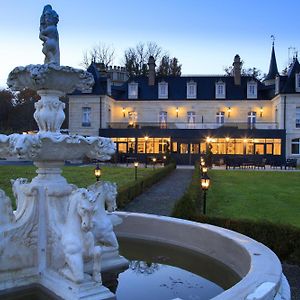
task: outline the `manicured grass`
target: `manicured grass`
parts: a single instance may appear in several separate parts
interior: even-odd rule
[[[35,166],[0,166],[0,186],[12,200],[14,203],[11,187],[10,179],[15,179],[21,177],[31,179],[36,176],[35,172],[36,168]],[[68,182],[76,185],[79,187],[86,187],[91,184],[95,182],[94,170],[95,166],[67,166],[63,168],[63,175],[67,180]],[[116,182],[119,188],[125,187],[134,181],[134,168],[112,167],[104,166],[101,167],[102,171],[102,175],[101,179],[107,181]],[[147,169],[143,168],[138,168],[138,179],[148,175],[154,172],[152,167]]]
[[[279,224],[288,224],[296,226],[300,228],[300,172],[282,172],[278,171],[274,172],[246,171],[232,171],[210,170],[209,175],[212,180],[212,186],[207,195],[208,216],[236,219],[240,219],[261,220],[273,222]]]

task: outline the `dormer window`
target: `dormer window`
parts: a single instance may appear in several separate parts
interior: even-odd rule
[[[250,99],[256,99],[257,97],[257,82],[254,81],[254,80],[247,82],[247,98]]]
[[[138,97],[138,83],[132,82],[130,83],[128,83],[128,98],[131,99],[137,99]]]
[[[300,73],[297,73],[295,76],[295,86],[296,92],[300,92]]]
[[[275,94],[279,94],[280,90],[280,77],[278,76],[276,76],[275,83]]]
[[[158,98],[161,99],[168,99],[168,83],[163,81],[159,83],[158,84]]]
[[[192,81],[191,81],[187,83],[187,99],[196,99],[197,95],[197,86],[196,82]]]
[[[226,95],[226,92],[225,87],[226,87],[224,82],[220,80],[221,81],[216,82],[215,91],[215,95],[217,99],[225,99]]]

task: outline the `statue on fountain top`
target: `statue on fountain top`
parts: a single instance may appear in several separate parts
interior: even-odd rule
[[[50,64],[52,63],[60,66],[59,36],[57,30],[57,26],[59,19],[59,17],[55,10],[53,10],[51,5],[46,5],[43,10],[40,20],[40,32],[39,37],[43,42],[43,47],[42,51],[45,55],[44,64]]]

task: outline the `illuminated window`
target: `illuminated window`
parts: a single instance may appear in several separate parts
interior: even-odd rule
[[[192,81],[191,81],[187,83],[187,99],[196,99],[197,95],[197,86],[196,82]]]
[[[82,107],[82,126],[85,127],[90,127],[91,125],[91,108],[89,107]]]
[[[163,81],[159,83],[158,84],[158,98],[161,99],[168,99],[168,83]]]
[[[131,99],[137,99],[138,97],[138,83],[132,82],[130,83],[128,83],[128,98]]]

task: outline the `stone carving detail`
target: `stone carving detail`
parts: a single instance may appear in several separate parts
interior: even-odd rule
[[[38,125],[40,132],[54,132],[59,133],[62,124],[65,118],[65,115],[63,111],[65,107],[64,103],[58,100],[58,98],[45,97],[35,103],[35,109],[34,118]]]
[[[6,225],[10,224],[15,223],[15,215],[14,215],[12,207],[10,198],[8,197],[2,189],[0,189],[0,226]]]
[[[62,244],[64,251],[66,266],[60,272],[67,278],[77,283],[84,281],[84,262],[87,260],[93,260],[93,280],[100,283],[102,282],[101,277],[101,254],[102,250],[100,246],[95,246],[93,235],[91,231],[92,225],[92,218],[95,208],[95,198],[93,193],[90,193],[85,189],[80,188],[73,191],[70,197],[68,210],[65,225],[63,226],[62,237]]]
[[[39,37],[43,42],[43,47],[42,51],[45,55],[45,59],[44,63],[47,64],[53,63],[59,65],[60,63],[59,39],[57,28],[58,20],[59,22],[59,17],[57,13],[52,9],[51,5],[46,5],[43,10],[40,20],[40,33]]]
[[[105,205],[106,203],[108,212],[112,212],[116,210],[117,206],[116,205],[117,187],[115,183],[105,182],[98,182],[88,187],[88,190],[93,191],[96,196],[97,209],[93,217],[93,232],[97,246],[98,244],[117,250],[119,247],[118,242],[115,234],[113,230],[113,226],[112,221],[105,210]]]
[[[87,140],[90,143],[95,143],[95,147],[94,148],[90,148],[91,150],[86,155],[90,158],[99,157],[100,160],[109,160],[112,154],[113,155],[114,154],[116,150],[116,146],[113,141],[109,138],[105,138],[101,137],[100,138],[96,137],[88,137]]]
[[[9,136],[9,152],[10,156],[15,156],[20,159],[33,159],[37,157],[40,152],[42,144],[40,139],[38,135],[17,134],[13,134]]]

